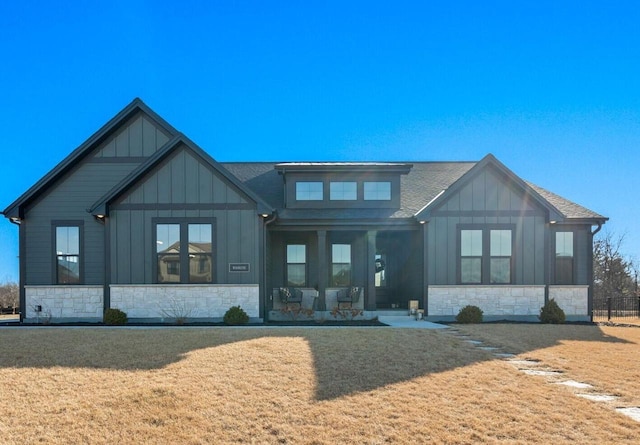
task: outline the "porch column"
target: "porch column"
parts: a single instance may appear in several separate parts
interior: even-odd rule
[[[317,231],[318,250],[318,310],[322,311],[326,310],[326,289],[328,282],[328,274],[329,276],[328,267],[327,247],[326,236],[326,231],[322,230]]]
[[[368,231],[366,237],[367,248],[366,249],[366,278],[365,299],[364,304],[365,310],[374,311],[378,308],[376,306],[375,269],[376,239],[377,232],[375,231]]]
[[[423,303],[424,315],[428,317],[428,302],[429,280],[428,257],[428,224],[429,223],[425,222],[421,224],[422,226],[422,235],[423,243],[422,241],[423,253],[422,282],[423,286]]]

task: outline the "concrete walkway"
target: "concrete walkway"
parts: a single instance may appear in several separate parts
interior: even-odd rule
[[[433,329],[444,329],[449,328],[449,326],[441,324],[431,322],[423,320],[417,320],[413,317],[407,315],[405,316],[379,316],[378,319],[379,321],[392,327],[401,328]]]

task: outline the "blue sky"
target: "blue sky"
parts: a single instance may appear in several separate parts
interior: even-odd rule
[[[330,2],[158,1],[120,0],[107,2],[70,2],[59,8],[58,2],[3,2],[0,6],[0,126],[3,158],[0,194],[0,210],[6,207],[136,96],[220,161],[359,160],[478,160],[490,152],[520,176],[611,218],[605,227],[616,234],[626,233],[625,254],[640,258],[638,186],[640,150],[640,7],[636,2],[542,1],[518,2],[403,2]],[[0,220],[0,279],[18,279],[17,227]]]

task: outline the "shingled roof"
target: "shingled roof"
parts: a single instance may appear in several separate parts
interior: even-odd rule
[[[601,215],[576,203],[568,200],[556,194],[534,184],[527,182],[528,185],[532,187],[535,191],[557,208],[568,219],[596,219],[604,221],[608,220],[608,218]]]
[[[478,162],[410,162],[413,166],[407,175],[401,175],[401,209],[284,209],[283,179],[275,167],[283,163],[273,162],[263,162],[251,163],[235,162],[222,164],[225,168],[264,200],[278,210],[279,217],[283,219],[310,220],[318,221],[336,219],[351,219],[366,220],[396,218],[412,218],[443,191],[448,189],[466,173],[475,166]],[[545,189],[525,181],[541,197],[561,212],[566,219],[586,220],[591,219],[606,222],[607,218]],[[344,162],[331,164],[349,165],[354,163]],[[359,161],[358,165],[366,164]],[[317,165],[311,162],[307,165]],[[371,163],[376,166],[381,163]]]

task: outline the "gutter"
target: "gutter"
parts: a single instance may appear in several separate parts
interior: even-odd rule
[[[598,221],[597,223],[598,227],[593,231],[589,233],[593,236],[599,232],[602,228],[602,223]]]

